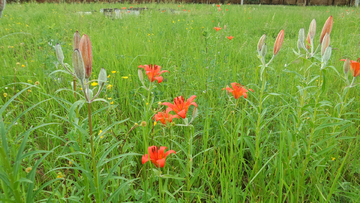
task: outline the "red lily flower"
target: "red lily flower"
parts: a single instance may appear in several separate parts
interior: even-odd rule
[[[233,94],[234,98],[237,99],[241,97],[242,96],[244,96],[244,98],[247,98],[247,94],[248,90],[243,86],[239,83],[233,82],[235,83],[231,83],[232,89],[228,86],[225,88],[223,88],[223,90],[225,89],[229,92]],[[255,92],[251,89],[248,89],[253,92]]]
[[[355,61],[351,60],[351,70],[353,77],[356,77],[360,75],[360,58],[358,58],[357,61]],[[341,61],[345,61],[347,59],[341,59]]]
[[[217,5],[218,9],[221,5]]]
[[[181,96],[174,98],[174,104],[167,102],[162,103],[162,105],[166,105],[167,106],[178,115],[182,118],[185,119],[187,111],[190,105],[194,105],[196,109],[197,108],[197,104],[194,102],[193,101],[196,97],[197,96],[193,95],[185,102],[185,99]]]
[[[162,169],[165,165],[165,161],[167,156],[172,153],[177,153],[173,150],[170,150],[168,151],[164,154],[165,149],[167,149],[167,147],[161,146],[159,150],[158,147],[154,146],[150,146],[149,148],[148,146],[148,150],[149,156],[148,155],[148,154],[146,154],[142,156],[142,164],[144,164],[149,161],[149,157],[150,156],[150,161],[157,167],[161,167]]]
[[[231,36],[226,37],[230,40],[231,40],[235,37]]]
[[[214,27],[215,30],[218,31],[222,29],[223,28],[218,27]]]
[[[166,111],[160,112],[159,111],[156,115],[155,113],[154,119],[157,121],[159,121],[163,124],[166,125],[166,122],[171,123],[174,118],[179,118],[179,116],[177,115],[173,115],[169,114],[172,110],[171,108],[167,108]]]
[[[145,70],[148,77],[151,82],[155,82],[153,81],[157,80],[159,84],[160,83],[162,82],[163,78],[163,77],[159,75],[165,72],[169,72],[168,73],[170,72],[166,70],[160,71],[161,70],[161,66],[155,65],[153,67],[152,63],[149,67],[149,65],[141,65],[137,68],[143,68]]]

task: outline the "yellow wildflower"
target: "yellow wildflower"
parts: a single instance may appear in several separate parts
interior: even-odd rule
[[[97,86],[99,84],[96,82],[91,83],[92,86]]]
[[[125,79],[128,79],[128,76],[124,76],[121,78]]]
[[[20,62],[17,62],[16,65],[20,65]]]
[[[25,169],[26,174],[27,173],[31,173],[30,172],[32,169],[32,167],[29,167]]]
[[[157,123],[158,122],[154,122],[154,127]]]
[[[104,136],[99,137],[102,139],[103,137]]]
[[[110,84],[107,86],[107,90],[108,88],[109,90],[114,86]]]
[[[115,71],[110,71],[114,74],[117,72]]]
[[[3,95],[4,97],[8,97],[6,96],[9,94],[5,93]]]
[[[110,75],[108,75],[107,78],[110,78]]]
[[[28,91],[28,92],[32,92],[30,88]]]
[[[60,172],[59,172],[56,178],[62,178],[66,176]]]
[[[111,100],[113,98],[109,97],[108,100]]]
[[[73,165],[73,162],[71,162],[75,160],[71,159],[71,161],[69,161],[69,165]]]
[[[335,161],[336,158],[334,157],[332,157],[332,161]]]
[[[98,134],[99,136],[102,132],[102,131],[101,129]]]
[[[114,102],[112,102],[114,101],[110,102],[111,106]]]
[[[23,67],[25,67],[24,63],[22,66]]]

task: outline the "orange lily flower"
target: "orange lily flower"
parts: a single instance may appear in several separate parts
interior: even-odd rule
[[[230,40],[231,40],[235,37],[231,36],[226,37]]]
[[[167,102],[162,103],[162,105],[166,105],[167,106],[178,115],[182,118],[185,119],[189,106],[194,105],[196,109],[197,108],[197,104],[194,102],[193,101],[196,97],[197,96],[193,95],[185,102],[185,100],[183,96],[181,96],[174,98],[174,104]]]
[[[155,113],[154,119],[157,121],[159,121],[163,124],[166,125],[166,122],[171,123],[174,118],[179,118],[179,116],[177,115],[173,115],[169,114],[172,110],[171,108],[167,108],[166,111],[160,112],[159,111],[156,115]]]
[[[232,89],[228,86],[225,88],[223,88],[223,90],[225,89],[229,92],[233,94],[234,98],[237,99],[241,97],[242,96],[244,96],[244,98],[247,98],[247,94],[248,90],[243,86],[239,83],[233,82],[235,83],[231,83]],[[253,92],[255,92],[251,89],[248,89]]]
[[[217,5],[218,9],[221,5]]]
[[[360,58],[358,58],[357,61],[355,61],[351,60],[351,72],[354,78],[355,77],[356,77],[360,75]],[[345,61],[347,59],[341,59],[341,61]]]
[[[166,70],[160,71],[161,70],[161,66],[151,64],[150,66],[148,65],[141,65],[137,68],[143,68],[146,72],[146,74],[151,82],[154,82],[156,79],[158,83],[161,83],[163,81],[163,77],[159,75],[165,72],[169,72],[168,73],[170,72]]]
[[[215,30],[218,31],[222,29],[223,28],[218,27],[214,27]]]
[[[173,150],[170,150],[168,151],[164,154],[165,149],[167,149],[167,147],[161,146],[159,150],[157,146],[151,146],[147,148],[149,149],[148,150],[149,156],[148,154],[143,155],[142,158],[142,164],[144,164],[149,161],[149,157],[150,155],[150,161],[157,167],[161,167],[162,169],[165,165],[166,158],[169,154],[173,153],[175,154],[177,153]]]

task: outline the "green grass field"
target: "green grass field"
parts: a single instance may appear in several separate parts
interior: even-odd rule
[[[214,5],[173,4],[32,4],[7,4],[0,22],[0,133],[1,137],[0,202],[343,202],[360,202],[360,145],[359,128],[360,100],[358,80],[351,89],[343,71],[343,63],[340,59],[349,58],[355,61],[360,57],[360,9],[348,7],[306,7],[250,5],[222,5],[220,13]],[[98,99],[91,104],[92,135],[89,135],[88,106],[77,81],[76,100],[71,86],[73,79],[58,62],[54,46],[59,42],[64,53],[64,62],[72,66],[73,36],[76,30],[89,36],[92,44],[93,64],[90,88],[96,93],[100,87],[96,83],[101,67],[107,70],[108,80]],[[307,35],[311,20],[315,18],[317,23],[314,47],[318,46],[321,31],[325,22],[331,14],[334,20],[331,36],[332,55],[325,68],[321,70],[320,52],[308,59],[303,49],[300,56],[296,54],[299,29],[304,28]],[[190,106],[185,119],[178,118],[165,125],[153,120],[155,114],[167,108],[163,104],[181,95],[186,99],[194,95],[197,108]],[[271,59],[276,36],[283,28],[285,32],[283,45],[271,64],[265,68],[257,56],[257,45],[260,37],[265,33],[268,50],[266,61]],[[165,167],[159,168],[150,162],[142,164],[142,156],[148,153],[148,146],[165,146],[177,153],[167,156]],[[170,73],[163,73],[164,82],[151,84],[143,71],[145,85],[150,91],[144,88],[138,76],[138,65],[156,64]],[[109,19],[99,12],[101,8],[118,8],[131,6],[150,8],[137,16],[124,15],[123,19]],[[237,99],[223,89],[234,81],[254,90],[248,92],[247,98],[241,97]],[[91,15],[77,14],[78,11],[96,11]],[[168,12],[170,8],[185,12],[175,14]],[[350,83],[353,78],[350,70],[347,76]],[[214,27],[223,28],[217,32]],[[226,36],[234,36],[231,41]]]

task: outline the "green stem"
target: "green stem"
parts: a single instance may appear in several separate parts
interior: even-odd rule
[[[89,131],[91,146],[91,152],[93,168],[94,178],[95,183],[94,184],[96,192],[95,195],[96,199],[99,199],[99,196],[100,194],[98,190],[99,189],[98,180],[97,170],[95,156],[94,145],[94,141],[92,129],[92,122],[91,107],[91,103],[88,103],[88,113],[89,127]]]

